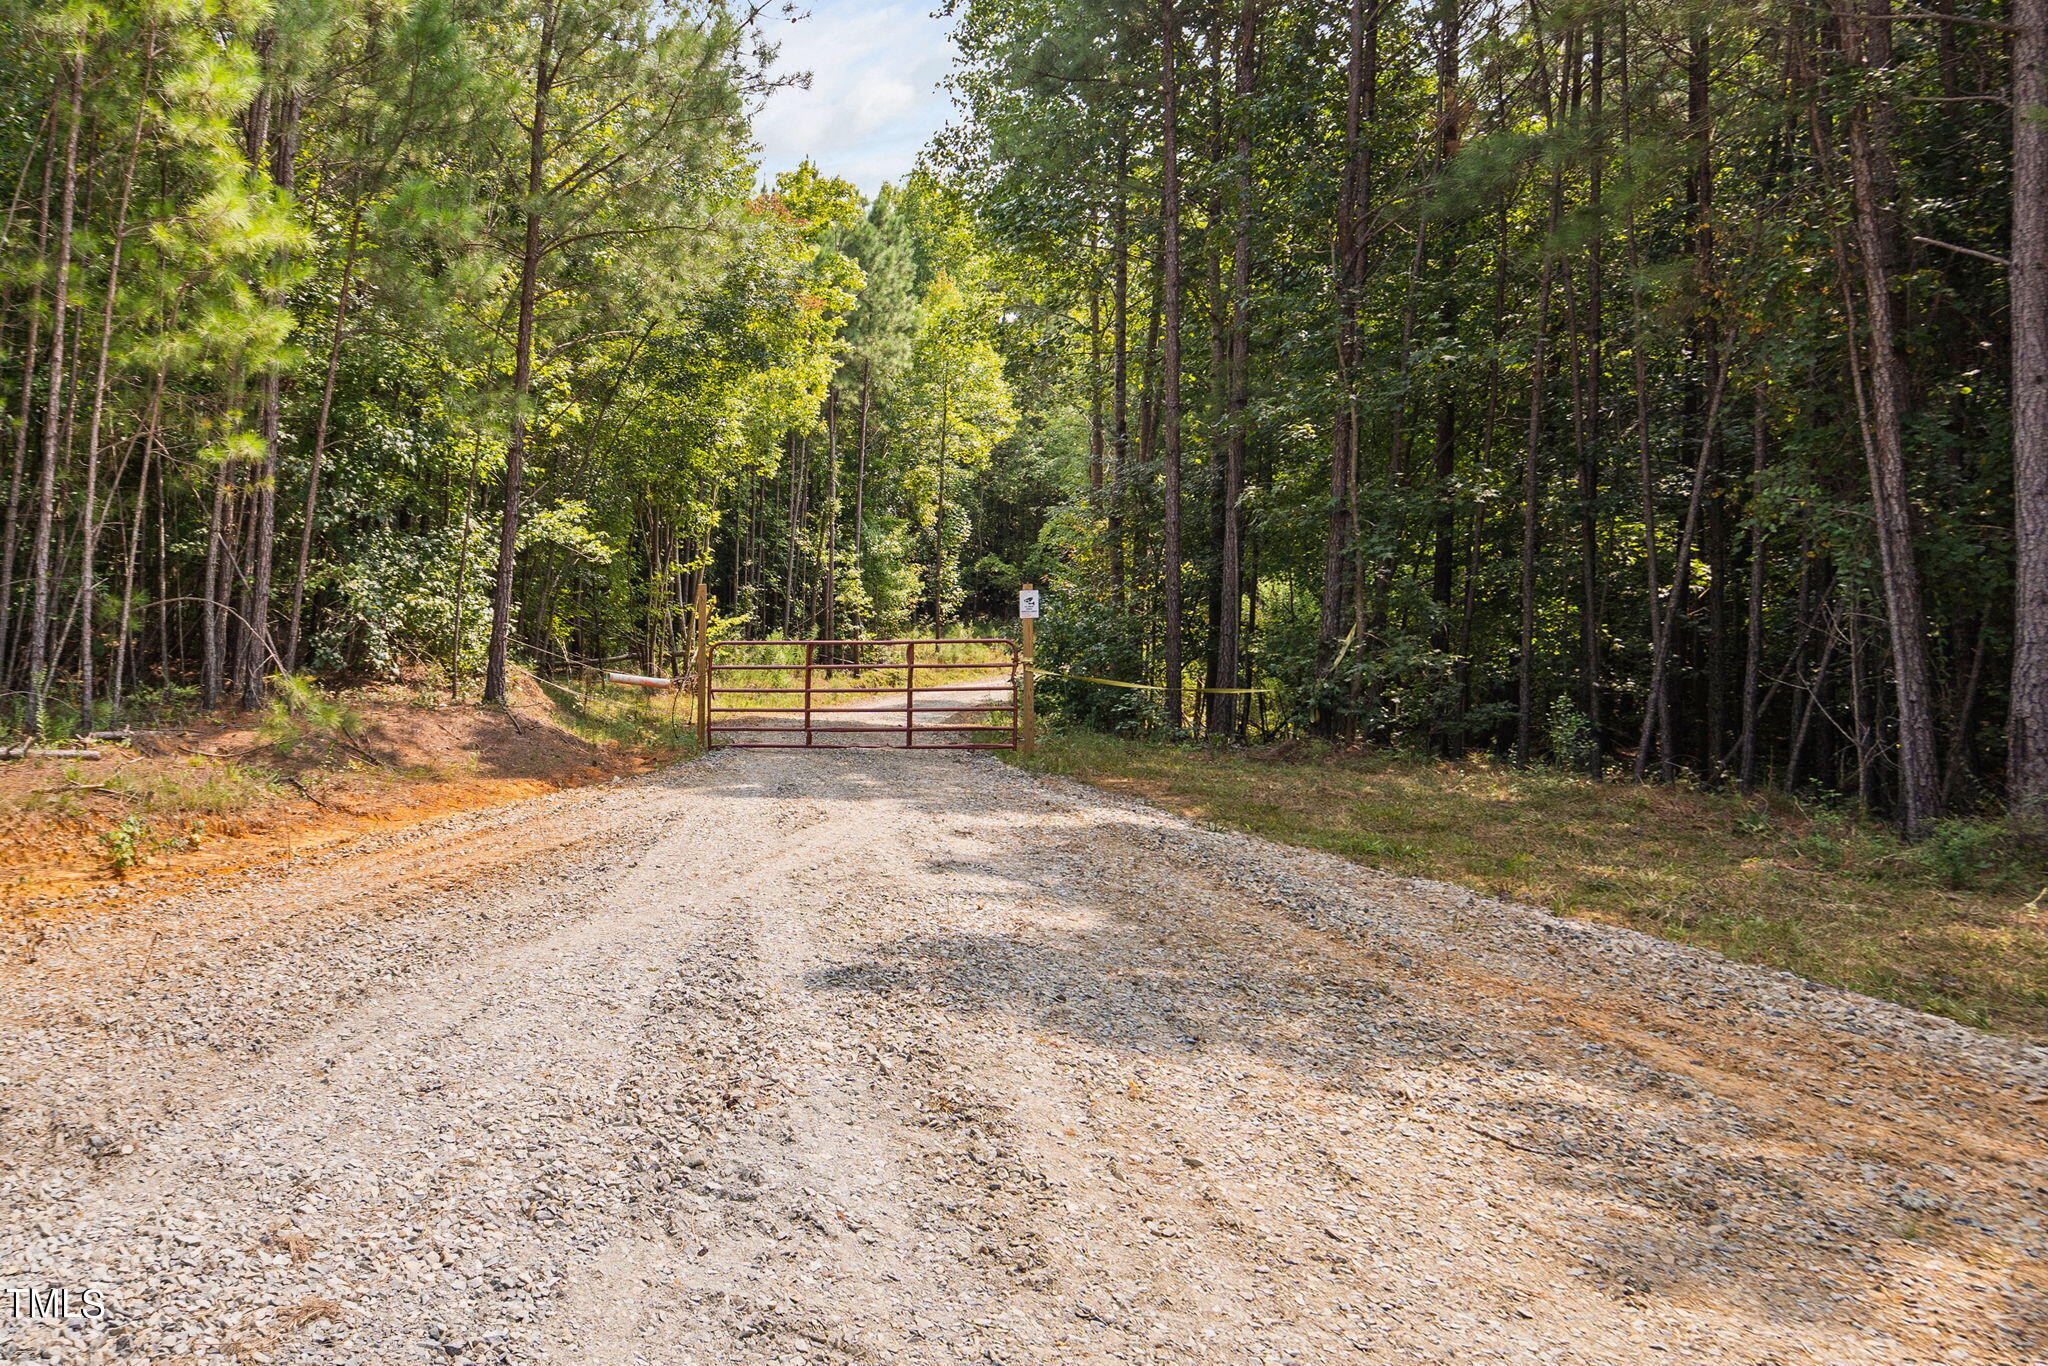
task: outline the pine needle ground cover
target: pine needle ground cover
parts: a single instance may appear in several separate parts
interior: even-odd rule
[[[1276,755],[1067,734],[1044,741],[1031,766],[1276,841],[1315,848],[1392,872],[1450,882],[1558,914],[1622,925],[2003,1032],[2048,1039],[2048,866],[1989,825],[1947,822],[1923,845],[1906,846],[1879,823],[1781,797],[1750,799],[1682,784],[1655,786],[1604,783],[1541,766],[1526,771],[1487,761],[1440,762],[1399,754],[1302,749]]]

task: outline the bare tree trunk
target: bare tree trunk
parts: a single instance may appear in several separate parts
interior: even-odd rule
[[[1634,196],[1628,197],[1625,219],[1626,246],[1631,288],[1631,350],[1637,455],[1647,594],[1648,633],[1653,651],[1664,636],[1663,589],[1657,543],[1648,369],[1640,246]],[[1646,774],[1651,740],[1660,737],[1660,774],[1667,782],[1675,776],[1671,699],[1658,678],[1646,697],[1639,749],[1633,767],[1634,780],[1640,782]],[[1624,162],[1632,158],[1633,149],[1627,9],[1622,10],[1618,72],[1621,82],[1621,145]]]
[[[1541,464],[1547,377],[1547,352],[1554,270],[1553,242],[1562,214],[1563,188],[1561,169],[1552,169],[1548,211],[1541,248],[1542,264],[1538,289],[1536,328],[1530,365],[1528,426],[1524,452],[1522,499],[1523,518],[1520,575],[1520,623],[1517,677],[1516,763],[1526,765],[1531,761],[1535,720],[1534,658],[1536,647],[1536,605],[1540,532]],[[1549,68],[1539,57],[1540,96],[1546,125],[1554,124]]]
[[[1590,742],[1587,760],[1591,777],[1600,778],[1605,770],[1606,720],[1603,692],[1599,501],[1602,400],[1601,382],[1604,375],[1604,295],[1602,234],[1594,233],[1587,248],[1588,296],[1585,324],[1590,353],[1582,364],[1575,346],[1573,380],[1582,581],[1581,625],[1586,713]],[[1590,110],[1591,144],[1588,171],[1588,202],[1596,222],[1603,218],[1604,128],[1604,29],[1596,19],[1591,45]]]
[[[1124,600],[1126,578],[1122,526],[1124,493],[1130,473],[1128,326],[1129,254],[1127,130],[1120,130],[1117,152],[1115,203],[1112,210],[1114,247],[1113,277],[1112,420],[1114,462],[1110,472],[1106,530],[1110,543],[1110,574],[1112,599],[1120,608]]]
[[[1890,148],[1888,111],[1880,103],[1858,102],[1849,117],[1850,167],[1854,192],[1856,234],[1865,287],[1869,332],[1870,439],[1866,446],[1897,697],[1900,753],[1899,823],[1907,839],[1924,838],[1941,811],[1941,799],[1935,751],[1933,700],[1924,604],[1913,542],[1912,514],[1907,487],[1903,428],[1908,394],[1900,303],[1893,285],[1897,255],[1897,177]],[[1841,12],[1852,57],[1864,68],[1880,71],[1891,67],[1888,0],[1871,0],[1869,13],[1859,16]]]
[[[1251,214],[1253,202],[1251,99],[1254,89],[1257,36],[1256,0],[1245,0],[1239,12],[1233,87],[1235,128],[1235,210],[1230,281],[1231,305],[1227,351],[1226,428],[1219,569],[1216,685],[1223,688],[1239,687],[1243,611],[1241,502],[1244,488],[1247,434]],[[1211,697],[1208,723],[1211,734],[1226,737],[1236,728],[1237,697],[1221,692]]]
[[[506,704],[509,639],[526,448],[527,421],[525,406],[531,389],[534,322],[541,257],[541,198],[545,185],[547,132],[554,68],[555,9],[551,3],[544,12],[535,64],[524,206],[524,237],[521,258],[510,436],[503,480],[503,501],[483,702],[500,705]]]
[[[19,644],[14,597],[16,584],[15,563],[20,531],[21,497],[29,464],[30,436],[33,425],[35,377],[40,356],[41,278],[32,287],[28,317],[28,327],[23,354],[23,375],[4,532],[0,530],[0,688],[13,676],[14,653]],[[45,153],[39,205],[36,251],[39,258],[47,250],[55,156]]]
[[[1373,165],[1370,147],[1363,134],[1376,106],[1378,6],[1351,0],[1347,8],[1347,48],[1345,138],[1346,158],[1337,203],[1333,250],[1339,314],[1336,345],[1338,406],[1332,422],[1330,505],[1327,516],[1316,667],[1319,690],[1326,693],[1343,649],[1339,638],[1345,620],[1357,531],[1355,519],[1358,446],[1358,420],[1355,381]],[[1339,730],[1339,718],[1319,696],[1315,723],[1318,733],[1332,737]]]
[[[1765,539],[1760,504],[1766,461],[1765,400],[1761,385],[1754,396],[1752,427],[1752,465],[1749,549],[1749,573],[1744,671],[1741,704],[1742,712],[1737,775],[1739,790],[1746,795],[1754,792],[1756,784],[1759,714],[1759,695],[1763,647],[1763,617],[1766,578]]]
[[[219,601],[225,596],[227,535],[226,526],[233,459],[228,457],[216,470],[208,522],[207,545],[201,597],[202,626],[200,684],[201,705],[209,710],[218,706],[222,697],[224,668],[224,642]]]
[[[854,512],[855,552],[855,573],[862,576],[863,591],[865,587],[865,497],[872,370],[872,360],[866,360],[863,365],[862,386],[857,441],[857,464]],[[856,624],[857,634],[865,638],[867,624],[865,618]]]
[[[788,457],[785,467],[788,490],[785,524],[785,561],[782,585],[782,604],[781,627],[784,636],[788,635],[793,627],[795,615],[798,531],[803,482],[808,470],[799,464],[800,452],[807,465],[807,448],[798,434],[790,433]]]
[[[100,439],[106,403],[108,369],[134,176],[144,128],[144,105],[138,104],[124,160],[114,221],[86,441],[86,472],[81,515],[81,547],[79,592],[80,650],[79,692],[81,713],[89,725],[95,698],[95,648],[96,548],[102,520],[97,514]],[[153,64],[153,52],[145,56],[143,82],[146,87]],[[153,32],[144,33],[145,48],[153,42]],[[160,371],[155,392],[161,392],[162,377]]]
[[[1163,0],[1161,9],[1162,37],[1162,243],[1163,337],[1161,395],[1164,452],[1162,540],[1163,656],[1167,728],[1179,731],[1184,724],[1182,618],[1182,487],[1181,336],[1182,290],[1180,248],[1181,191],[1178,158],[1178,73],[1179,21],[1174,0]]]
[[[942,385],[942,410],[939,437],[934,542],[933,602],[934,608],[934,635],[938,634],[944,620],[944,574],[947,557],[945,545],[947,464],[950,420],[950,376]]]
[[[62,449],[62,406],[66,374],[67,321],[74,221],[77,197],[77,152],[83,118],[84,62],[83,54],[73,56],[69,78],[66,137],[57,231],[47,398],[36,520],[31,549],[31,598],[29,632],[28,682],[29,704],[26,730],[37,737],[42,733],[50,667],[50,611],[52,592],[51,540],[55,513],[56,472]]]
[[[1662,613],[1653,647],[1650,697],[1661,698],[1668,685],[1668,671],[1676,625],[1689,584],[1693,545],[1701,515],[1705,484],[1712,454],[1712,435],[1702,435],[1700,453],[1694,468],[1686,514],[1675,549],[1673,579],[1669,602]],[[1639,782],[1645,777],[1653,735],[1661,717],[1658,707],[1645,708],[1632,777]],[[1726,370],[1725,358],[1713,378],[1705,416],[1705,431],[1710,434],[1718,421]]]
[[[362,207],[359,203],[352,213],[341,281],[336,293],[334,322],[330,330],[329,349],[307,471],[307,484],[303,504],[283,667],[288,674],[297,670],[300,657],[303,603],[309,568],[324,458],[339,367],[342,340],[350,302],[359,247]]]
[[[836,636],[837,544],[839,508],[837,438],[837,388],[829,386],[825,412],[827,436],[827,462],[825,504],[826,519],[820,635],[830,640]]]
[[[148,485],[156,443],[153,426],[144,435],[144,454],[129,531],[117,628],[114,659],[109,678],[109,723],[118,727],[122,716],[127,674],[134,652],[131,639],[135,573],[139,557],[141,534],[147,508]]]
[[[1543,430],[1548,331],[1553,268],[1547,239],[1538,292],[1537,323],[1531,362],[1528,428],[1524,451],[1522,490],[1522,534],[1520,568],[1520,619],[1517,679],[1516,763],[1527,766],[1532,757],[1534,718],[1534,661],[1536,638],[1537,559],[1540,539],[1541,453]],[[1549,225],[1554,230],[1557,216],[1555,196]]]
[[[2013,0],[2011,17],[2014,28],[2012,97],[2013,199],[2011,295],[2013,466],[2015,517],[2015,625],[2008,732],[2008,800],[2015,810],[2038,814],[2048,809],[2048,0]]]
[[[1456,453],[1458,397],[1453,379],[1446,375],[1438,395],[1433,432],[1434,513],[1432,531],[1431,596],[1436,615],[1431,634],[1432,648],[1447,656],[1452,648],[1452,607],[1457,565]],[[1462,113],[1459,91],[1461,68],[1461,8],[1457,0],[1447,0],[1437,8],[1438,37],[1435,172],[1440,182],[1462,142]],[[1432,723],[1431,748],[1448,757],[1456,747],[1446,718],[1440,711]],[[1446,339],[1456,333],[1457,298],[1446,290],[1439,312],[1439,332]],[[1441,268],[1448,275],[1458,270],[1458,248],[1455,233],[1447,231],[1438,234],[1445,247]]]

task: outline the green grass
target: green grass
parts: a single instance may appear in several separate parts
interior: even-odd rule
[[[1282,842],[1316,848],[1390,871],[1462,884],[1495,896],[1712,948],[1736,959],[1781,968],[1983,1027],[2048,1038],[2048,869],[1989,823],[1949,822],[1924,846],[1905,846],[1882,825],[1776,798],[1751,800],[1683,785],[1643,786],[1479,761],[1437,762],[1406,755],[1306,751],[1281,758],[1072,733],[1044,739],[1030,766]]]
[[[590,675],[568,682],[531,675],[548,701],[551,721],[587,742],[679,755],[695,749],[693,700],[670,689],[649,689],[594,681]]]

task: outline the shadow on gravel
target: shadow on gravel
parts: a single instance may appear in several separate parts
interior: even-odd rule
[[[1472,964],[1458,974],[1471,1008],[1418,984],[1425,972],[1384,932],[1369,942],[1309,927],[1248,897],[1202,866],[1165,867],[1156,831],[1106,812],[1085,837],[921,870],[962,876],[992,897],[1059,909],[1041,930],[993,934],[931,932],[890,939],[861,960],[818,970],[805,979],[810,990],[855,1002],[942,1008],[964,1019],[998,1016],[1140,1063],[1206,1065],[1212,1079],[1239,1057],[1281,1068],[1309,1093],[1348,1093],[1382,1127],[1409,1114],[1471,1133],[1450,1147],[1485,1154],[1460,1176],[1522,1186],[1537,1228],[1550,1227],[1556,1275],[1575,1272],[1625,1306],[1661,1300],[1755,1322],[1830,1326],[1892,1317],[1888,1266],[1922,1261],[1928,1250],[1900,1235],[1943,1237],[1964,1257],[1974,1232],[1901,1207],[1898,1193],[1930,1178],[1917,1164],[1893,1166],[1882,1151],[1841,1152],[1835,1132],[1798,1132],[1712,1092],[1712,1082],[1679,1075],[1519,1000],[1519,984],[1488,979]],[[1304,1105],[1301,1137],[1284,1136],[1290,1117],[1260,1113],[1281,1145],[1331,1137]],[[1369,1126],[1357,1143],[1366,1150],[1411,1141]],[[861,792],[861,775],[835,775],[834,796]],[[1412,1083],[1426,1073],[1427,1106],[1416,1111]],[[1151,880],[1124,886],[1117,869],[1142,869]],[[1923,1140],[1901,1133],[1898,1154]],[[1992,1306],[1971,1307],[1989,1329]],[[1174,874],[1170,896],[1157,882]]]

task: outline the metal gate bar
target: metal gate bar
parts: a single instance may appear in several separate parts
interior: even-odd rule
[[[944,639],[771,641],[753,640],[712,642],[705,654],[699,693],[700,727],[707,745],[728,748],[858,748],[1015,749],[1019,734],[1018,643],[1004,637]],[[849,718],[842,706],[820,698],[902,695],[901,727],[893,721],[897,708],[857,708],[856,714],[891,718],[886,725],[819,724]],[[1005,700],[923,708],[941,720],[918,724],[918,699],[934,694],[993,692],[1007,693]],[[994,683],[917,683],[920,670],[1003,670],[1004,677]],[[835,682],[833,673],[872,673],[901,669],[905,679],[901,686]],[[800,673],[802,684],[772,685],[722,681],[722,676]],[[752,651],[801,652],[801,661],[721,662]],[[920,646],[936,655],[944,648],[975,647],[982,659],[919,658]],[[718,705],[720,697],[789,697],[790,702],[748,706]],[[878,743],[816,742],[819,735],[874,735]],[[714,720],[714,716],[740,717],[758,714],[764,723]],[[749,735],[799,736],[803,739],[740,740]],[[989,715],[989,722],[961,722],[956,718],[967,714]],[[843,662],[833,656],[854,652],[862,663]],[[919,736],[970,736],[920,743]],[[801,724],[774,724],[801,715]],[[901,660],[886,657],[900,650]]]

